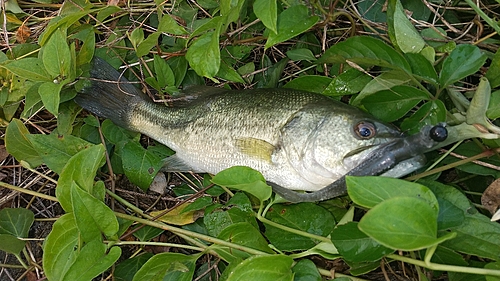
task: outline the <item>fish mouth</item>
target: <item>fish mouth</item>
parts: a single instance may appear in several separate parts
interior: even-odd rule
[[[395,142],[400,138],[393,138],[385,142],[366,146],[358,148],[349,152],[345,155],[344,156],[342,160],[345,167],[349,169],[356,167],[366,160],[371,156],[374,151],[382,147],[391,142]]]

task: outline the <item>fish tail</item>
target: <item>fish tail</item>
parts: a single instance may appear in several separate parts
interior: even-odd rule
[[[101,117],[109,119],[119,126],[126,128],[130,128],[130,120],[133,110],[138,104],[146,102],[147,97],[108,63],[102,59],[95,57],[91,63],[90,78],[83,82],[83,87],[75,98],[75,102],[84,108]]]

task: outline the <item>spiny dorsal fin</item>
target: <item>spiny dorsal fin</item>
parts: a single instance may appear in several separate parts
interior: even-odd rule
[[[236,145],[240,150],[244,154],[264,160],[264,161],[271,162],[271,158],[272,154],[275,149],[275,146],[268,142],[260,139],[248,137],[249,138],[241,138],[236,140]]]

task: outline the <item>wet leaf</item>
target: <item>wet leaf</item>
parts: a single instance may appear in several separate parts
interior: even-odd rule
[[[412,71],[414,75],[419,77],[425,81],[430,83],[436,84],[438,79],[436,71],[434,67],[427,58],[420,54],[408,53],[404,55],[411,67]]]
[[[221,62],[219,46],[219,32],[210,31],[197,38],[194,42],[189,48],[186,54],[186,58],[191,66],[196,72],[200,76],[204,76],[208,78],[212,78],[218,73],[220,66]]]
[[[446,110],[445,106],[441,100],[434,100],[425,103],[411,116],[403,120],[400,127],[402,131],[406,131],[412,134],[418,132],[423,125],[430,124],[434,125],[446,120]]]
[[[332,80],[331,78],[323,76],[310,75],[306,75],[297,78],[289,82],[282,87],[285,88],[290,88],[305,91],[317,93],[323,93],[328,86]]]
[[[303,259],[301,260],[300,260],[293,266],[292,270],[294,274],[294,281],[319,281],[323,280],[315,264],[311,260]]]
[[[220,172],[212,178],[212,182],[217,185],[218,185],[247,192],[258,198],[260,201],[264,201],[270,198],[272,192],[272,188],[266,184],[264,177],[257,171],[245,166],[235,166],[224,170]]]
[[[143,242],[145,241],[149,241],[154,238],[157,237],[165,231],[162,229],[147,225],[140,225],[138,226],[133,228],[132,230],[134,231],[133,235],[141,241]]]
[[[162,159],[144,148],[138,142],[127,142],[123,148],[122,153],[123,168],[128,179],[133,183],[137,185],[142,189],[146,191],[153,181],[155,176],[163,165]]]
[[[350,68],[344,72],[334,78],[331,82],[326,88],[323,94],[329,96],[339,96],[350,95],[358,93],[373,79],[370,76],[354,68]]]
[[[392,43],[400,49],[404,53],[417,53],[421,51],[425,44],[425,42],[420,35],[414,26],[410,21],[407,16],[404,9],[399,0],[388,0],[387,11],[388,34],[391,39]]]
[[[52,82],[52,78],[45,68],[45,67],[41,59],[28,57],[29,58],[25,58],[18,60],[10,61],[2,65],[4,67],[19,77],[23,77],[29,79],[33,81],[40,81],[45,82],[49,81]]]
[[[236,223],[243,222],[247,222],[257,228],[258,226],[253,212],[246,212],[236,207],[234,207],[226,211],[218,210],[205,215],[203,220],[209,234],[216,237],[227,227]]]
[[[457,46],[443,62],[442,70],[439,75],[439,81],[442,88],[446,87],[478,71],[479,69],[484,63],[486,59],[486,55],[482,53],[478,47],[473,45],[462,44]]]
[[[269,253],[273,253],[266,240],[262,235],[259,230],[254,227],[254,226],[247,222],[240,222],[231,225],[225,228],[218,236],[218,238],[222,239],[235,244],[245,246],[254,249]],[[235,248],[233,251],[237,251]]]

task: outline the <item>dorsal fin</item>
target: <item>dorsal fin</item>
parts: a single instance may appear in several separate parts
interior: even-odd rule
[[[196,101],[201,98],[205,98],[209,97],[213,95],[220,94],[227,92],[232,90],[226,89],[200,85],[194,85],[186,88],[173,97],[172,106],[185,106],[191,103]]]

